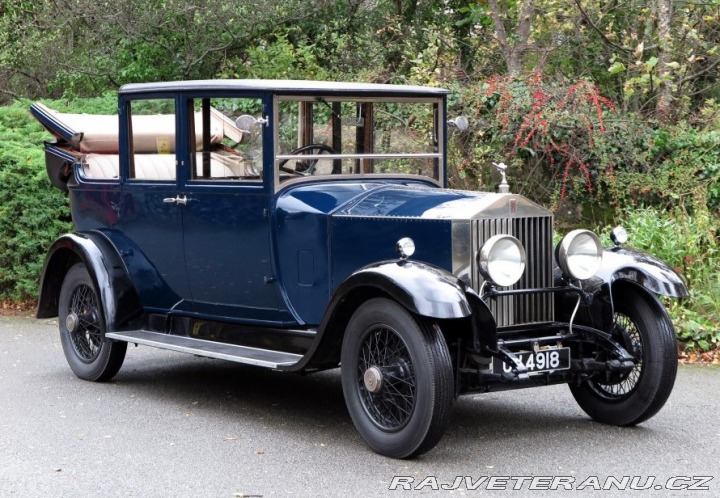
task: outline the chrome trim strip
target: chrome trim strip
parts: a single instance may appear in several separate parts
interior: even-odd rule
[[[363,159],[396,159],[400,158],[409,159],[425,159],[429,158],[436,159],[442,159],[442,153],[374,153],[372,154],[308,154],[276,155],[276,164],[284,160],[297,160],[316,159],[320,160],[339,159],[346,159],[350,160]]]

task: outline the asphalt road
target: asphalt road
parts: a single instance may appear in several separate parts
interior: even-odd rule
[[[565,385],[464,397],[457,401],[448,432],[434,450],[413,461],[391,460],[370,452],[355,431],[346,410],[337,370],[303,377],[142,347],[130,348],[123,368],[111,383],[99,384],[78,380],[66,365],[54,321],[0,317],[0,496],[36,497],[131,496],[142,497],[329,496],[408,496],[438,494],[453,496],[486,496],[491,493],[482,477],[496,476],[491,486],[506,486],[506,496],[559,496],[579,491],[563,491],[567,486],[582,487],[582,496],[618,496],[620,490],[596,491],[609,476],[626,477],[632,487],[650,487],[632,496],[720,496],[720,368],[681,366],[675,389],[663,411],[637,428],[615,428],[591,422],[578,408]],[[395,475],[416,490],[389,490]],[[712,476],[706,484],[681,478]],[[457,476],[463,484],[452,491],[441,486],[451,487]],[[697,491],[686,489],[694,484],[709,489]],[[485,484],[477,489],[467,489],[479,481]],[[669,485],[675,490],[654,488]]]

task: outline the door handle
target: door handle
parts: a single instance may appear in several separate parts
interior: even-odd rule
[[[164,203],[180,205],[187,205],[188,201],[187,195],[186,197],[185,195],[181,198],[179,195],[173,198],[163,198]]]

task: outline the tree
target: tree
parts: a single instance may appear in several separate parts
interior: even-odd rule
[[[658,93],[657,103],[655,108],[657,117],[662,121],[667,121],[670,115],[673,96],[672,57],[672,35],[671,31],[672,17],[672,0],[656,0],[656,4],[658,35]]]
[[[508,75],[512,77],[518,77],[525,68],[525,53],[530,49],[529,40],[531,32],[533,19],[535,15],[535,9],[533,0],[520,0],[517,19],[513,21],[511,13],[508,8],[508,3],[499,4],[497,0],[489,0],[490,11],[494,27],[494,35],[500,47],[502,56],[507,66]],[[508,32],[515,25],[515,31],[510,36]]]
[[[718,77],[713,73],[720,64],[720,3],[713,1],[705,3],[675,2],[668,0],[632,0],[623,3],[592,0],[574,0],[575,5],[592,37],[592,43],[599,44],[604,60],[609,61],[608,74],[618,82],[617,89],[611,95],[624,103],[624,109],[641,112],[667,122],[691,115],[709,98],[718,97]]]

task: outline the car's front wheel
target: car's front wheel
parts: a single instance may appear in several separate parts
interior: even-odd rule
[[[60,291],[58,315],[61,342],[66,359],[73,372],[81,379],[96,381],[109,380],[118,372],[125,358],[127,343],[109,340],[104,337],[105,327],[101,304],[93,282],[84,264],[79,263],[71,267],[64,280]]]
[[[369,446],[377,453],[394,458],[409,458],[423,453],[433,448],[444,434],[449,421],[454,399],[454,387],[451,361],[446,342],[439,328],[423,319],[415,317],[394,301],[384,298],[376,298],[361,304],[351,318],[342,344],[341,363],[343,392],[349,412],[356,428]]]
[[[631,371],[620,374],[612,374],[609,378],[593,377],[576,386],[571,386],[571,392],[582,409],[596,421],[617,426],[631,426],[649,419],[664,405],[673,387],[677,370],[677,344],[672,324],[662,305],[652,296],[641,290],[626,285],[614,294],[615,318],[612,335],[635,359],[635,366]]]

